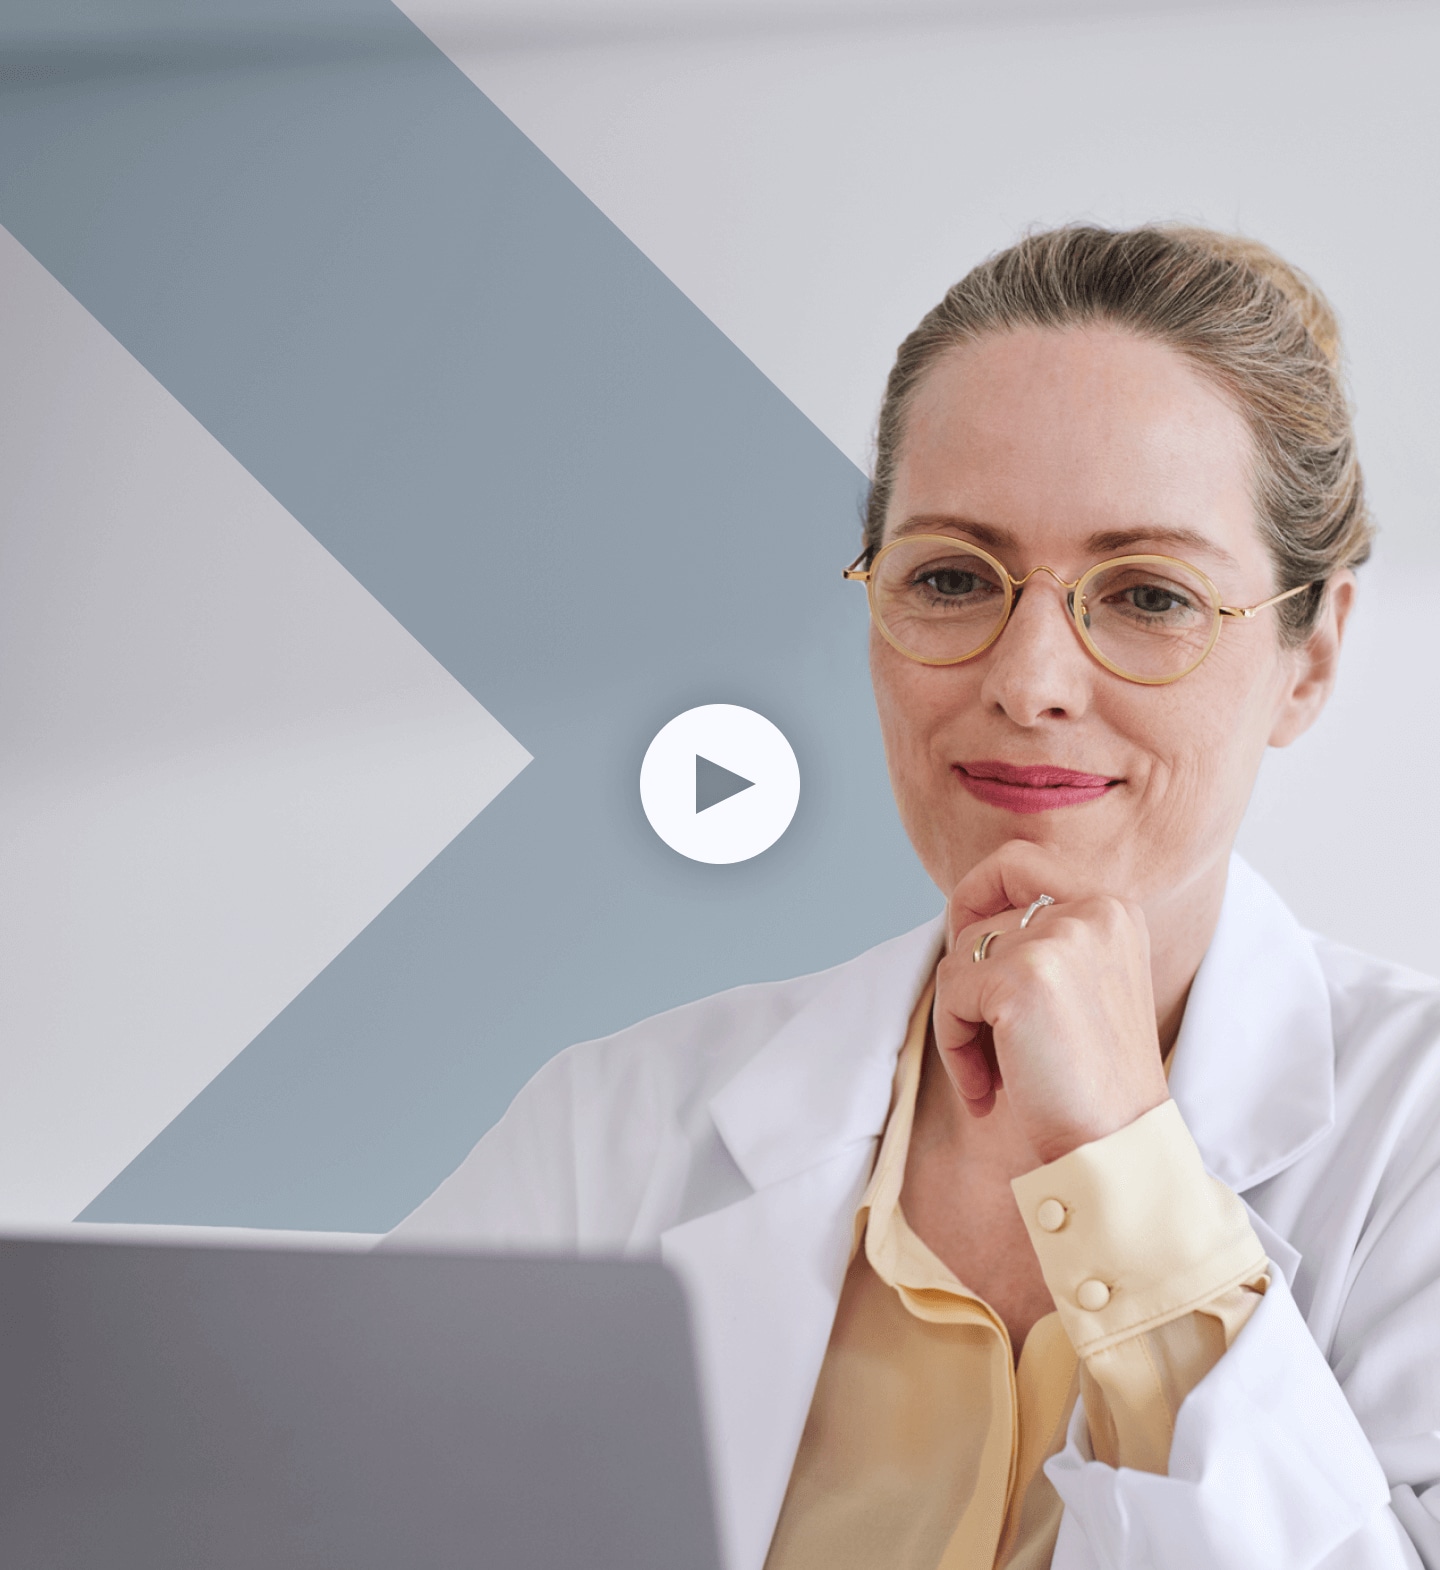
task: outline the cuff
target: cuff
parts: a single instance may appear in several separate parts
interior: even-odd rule
[[[1200,1308],[1224,1292],[1266,1275],[1267,1259],[1238,1196],[1205,1172],[1198,1150],[1173,1100],[1168,1100],[1125,1127],[1012,1181],[1012,1188],[1058,1312],[1077,1353],[1083,1357]]]

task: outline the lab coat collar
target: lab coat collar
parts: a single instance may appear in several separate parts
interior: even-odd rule
[[[1191,987],[1168,1085],[1211,1173],[1237,1192],[1243,1193],[1295,1162],[1325,1137],[1334,1124],[1334,1040],[1328,987],[1312,941],[1275,891],[1237,854],[1231,858],[1226,891],[1216,931]]]
[[[943,915],[824,974],[811,998],[710,1102],[711,1114],[722,1139],[748,1181],[757,1189],[790,1178],[851,1145],[879,1137],[887,1115],[896,1058],[916,1001],[939,959],[945,932]]]

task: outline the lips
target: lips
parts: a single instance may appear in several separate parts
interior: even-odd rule
[[[977,761],[953,765],[955,774],[970,793],[987,804],[1017,813],[1033,813],[1081,804],[1099,799],[1121,781],[1112,777],[1081,772],[1046,764],[1021,766],[994,761]]]

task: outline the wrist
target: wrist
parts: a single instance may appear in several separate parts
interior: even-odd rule
[[[1094,1143],[1122,1130],[1169,1100],[1168,1086],[1162,1081],[1158,1087],[1122,1106],[1109,1105],[1086,1119],[1069,1122],[1032,1139],[1030,1143],[1041,1163],[1047,1165],[1064,1157],[1083,1146]]]

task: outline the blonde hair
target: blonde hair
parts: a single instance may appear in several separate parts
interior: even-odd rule
[[[952,347],[1021,327],[1064,328],[1105,322],[1172,346],[1224,392],[1247,421],[1255,445],[1254,483],[1258,526],[1274,561],[1278,591],[1314,583],[1313,591],[1278,606],[1284,635],[1297,642],[1313,627],[1329,578],[1368,559],[1374,530],[1366,505],[1343,369],[1339,328],[1331,306],[1311,279],[1259,242],[1198,227],[1150,225],[1119,231],[1077,224],[1034,234],[979,264],[949,291],[902,343],[888,379],[877,431],[876,456],[865,519],[864,547],[872,556],[881,543],[909,405],[932,362]]]

